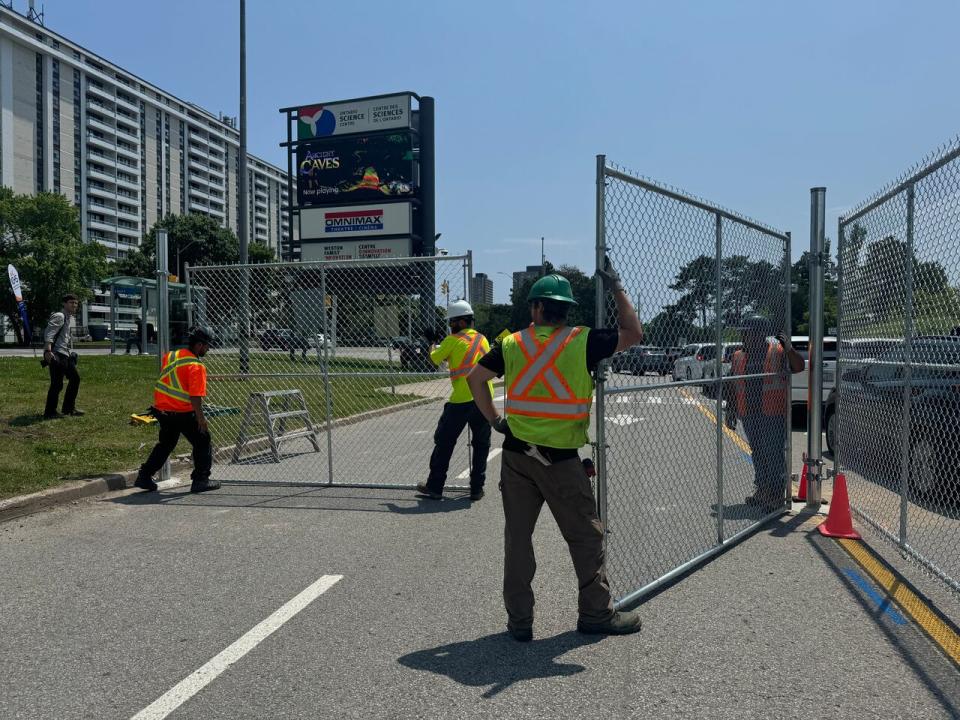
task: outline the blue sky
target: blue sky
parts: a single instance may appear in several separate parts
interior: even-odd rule
[[[932,0],[921,4],[883,1],[807,2],[523,2],[329,2],[248,0],[248,115],[250,151],[283,167],[286,159],[278,143],[286,134],[278,108],[406,89],[437,98],[438,217],[441,245],[453,253],[474,249],[476,270],[492,275],[497,300],[508,298],[508,272],[539,261],[540,236],[545,236],[548,260],[593,269],[595,154],[793,233],[795,256],[809,243],[809,187],[827,186],[828,236],[836,235],[836,216],[866,197],[960,130],[956,28],[960,22],[959,3]],[[47,26],[173,93],[212,111],[236,115],[238,103],[238,0],[45,0]]]

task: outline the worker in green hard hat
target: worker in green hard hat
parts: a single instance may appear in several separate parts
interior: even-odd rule
[[[505,519],[504,599],[508,616],[507,631],[517,642],[532,640],[534,597],[531,585],[536,568],[532,536],[543,502],[547,503],[569,547],[579,585],[579,632],[591,634],[625,634],[640,631],[641,623],[638,613],[615,611],[604,569],[603,532],[589,478],[577,452],[587,442],[594,385],[593,373],[601,361],[643,340],[642,325],[608,257],[596,276],[613,295],[618,311],[620,329],[595,329],[566,325],[570,308],[576,305],[569,281],[557,273],[537,280],[528,296],[532,325],[497,342],[467,376],[477,406],[494,428],[505,435],[500,483]],[[505,377],[505,418],[498,413],[489,394],[482,392],[485,383],[497,376]]]

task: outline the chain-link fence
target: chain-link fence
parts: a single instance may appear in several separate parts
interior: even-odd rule
[[[422,467],[422,479],[426,480],[437,420],[451,389],[447,370],[433,366],[423,333],[427,328],[445,334],[447,304],[467,296],[467,257],[440,257],[196,267],[188,270],[191,322],[212,326],[218,340],[204,360],[208,370],[208,413],[216,450],[217,477],[228,481],[313,483],[367,486],[413,487],[410,468]],[[447,488],[468,488],[469,438],[465,431],[451,463]]]
[[[607,529],[607,569],[615,596],[621,605],[633,601],[745,535],[766,520],[788,509],[790,442],[790,395],[785,356],[773,336],[789,329],[789,235],[609,165],[601,155],[597,170],[597,231],[598,261],[605,251],[616,266],[644,324],[646,346],[634,347],[611,358],[605,380],[598,384],[597,433],[600,507]],[[613,325],[616,310],[611,300],[598,306],[598,326]]]
[[[960,244],[960,141],[939,150],[917,170],[839,221],[840,301],[838,384],[826,407],[827,443],[834,448],[836,469],[845,473],[853,512],[956,591],[960,593]]]

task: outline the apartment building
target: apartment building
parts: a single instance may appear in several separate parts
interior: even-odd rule
[[[123,258],[136,247],[157,220],[169,214],[202,213],[237,232],[239,223],[239,133],[232,118],[215,115],[151,84],[0,3],[0,183],[20,193],[50,191],[62,194],[79,207],[83,238],[104,244],[111,259]],[[260,241],[288,258],[288,220],[281,208],[289,202],[286,171],[248,154],[248,224],[251,241]]]
[[[470,281],[470,298],[471,302],[479,304],[493,304],[493,283],[486,273],[476,273]]]

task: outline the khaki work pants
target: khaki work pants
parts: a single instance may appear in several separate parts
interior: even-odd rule
[[[545,466],[537,460],[519,452],[504,451],[500,483],[505,520],[504,599],[510,627],[515,629],[530,628],[533,622],[534,597],[531,585],[536,569],[532,537],[542,505],[546,501],[569,548],[579,585],[579,618],[591,624],[607,621],[614,613],[608,582],[603,571],[603,531],[589,479],[579,459],[574,458]]]

